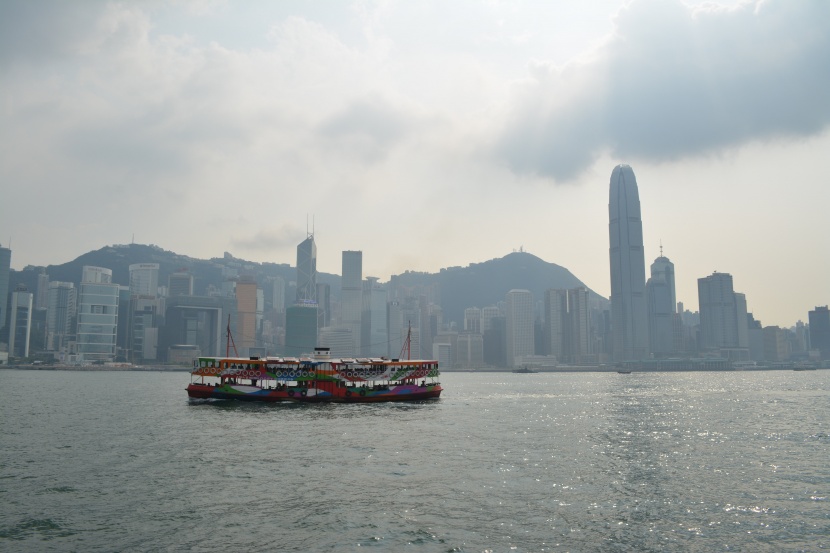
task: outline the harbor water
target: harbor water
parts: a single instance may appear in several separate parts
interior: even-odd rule
[[[189,401],[186,396],[187,372],[85,372],[1,370],[0,375],[0,551],[366,551],[485,552],[590,551],[814,551],[830,548],[830,371],[792,371],[652,373],[443,373],[444,391],[441,400],[408,404],[257,404]]]

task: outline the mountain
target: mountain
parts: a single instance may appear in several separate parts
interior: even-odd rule
[[[547,262],[527,252],[513,252],[503,257],[463,267],[451,267],[434,274],[426,273],[408,272],[391,277],[393,286],[430,289],[439,291],[444,320],[462,322],[464,309],[468,307],[485,307],[505,300],[506,293],[512,289],[526,289],[532,292],[535,300],[540,301],[544,299],[545,290],[552,288],[566,289],[584,287],[588,289],[593,298],[602,298],[566,269],[556,264]]]
[[[567,269],[556,264],[547,262],[527,252],[514,252],[502,257],[464,267],[453,267],[442,269],[437,273],[408,272],[391,276],[389,288],[400,292],[405,289],[430,290],[431,299],[442,306],[445,321],[462,322],[464,309],[468,307],[485,307],[503,301],[507,292],[512,289],[526,289],[531,291],[537,301],[543,300],[545,290],[552,288],[565,288],[588,287]],[[166,285],[170,274],[184,269],[194,275],[194,294],[205,295],[209,285],[219,287],[228,274],[252,275],[262,287],[268,277],[280,276],[288,283],[296,280],[296,268],[288,264],[260,263],[238,259],[227,253],[221,258],[202,260],[171,252],[154,245],[130,244],[108,246],[87,253],[68,263],[43,267],[28,266],[22,271],[12,271],[10,278],[10,289],[20,283],[36,292],[38,274],[44,270],[51,280],[79,283],[83,266],[88,265],[110,268],[113,272],[113,282],[125,286],[129,285],[129,265],[141,263],[159,263],[159,285]],[[326,273],[318,273],[318,282],[331,285],[331,298],[338,301],[340,294],[340,276]],[[592,290],[591,297],[602,298]]]

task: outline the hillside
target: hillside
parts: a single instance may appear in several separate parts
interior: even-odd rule
[[[471,306],[482,307],[502,302],[510,289],[529,289],[540,302],[548,288],[571,288],[587,286],[567,269],[556,264],[547,262],[527,252],[513,252],[503,257],[467,266],[443,269],[437,273],[422,273],[406,272],[392,277],[390,284],[393,288],[410,287],[436,290],[435,299],[442,307],[445,321],[462,322],[464,309]],[[185,269],[194,274],[194,292],[198,295],[205,294],[209,285],[220,286],[225,274],[234,272],[253,276],[261,285],[271,276],[280,276],[288,283],[296,280],[296,268],[288,264],[258,263],[235,258],[226,252],[225,257],[202,260],[175,253],[153,245],[130,244],[105,247],[85,254],[67,263],[44,267],[51,280],[79,283],[83,265],[91,265],[113,269],[113,282],[125,286],[129,284],[129,265],[140,263],[156,263],[160,264],[159,283],[165,285],[171,273]],[[37,277],[43,267],[27,267],[22,271],[11,271],[10,288],[22,283],[34,292],[37,287]],[[332,300],[338,300],[340,295],[340,276],[326,273],[318,273],[318,282],[330,284]]]

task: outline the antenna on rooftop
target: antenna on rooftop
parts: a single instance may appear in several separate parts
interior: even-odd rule
[[[660,257],[663,257],[663,253],[662,238],[660,241]]]

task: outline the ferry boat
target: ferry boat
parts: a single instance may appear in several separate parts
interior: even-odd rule
[[[312,356],[297,358],[276,358],[200,357],[195,360],[190,383],[187,387],[188,396],[193,399],[230,399],[267,402],[333,402],[356,403],[425,400],[439,398],[443,388],[437,380],[439,375],[438,362],[433,360],[408,360],[379,358],[357,359],[331,359],[328,348],[317,348]]]

